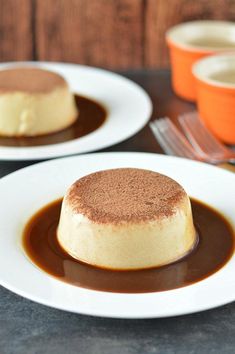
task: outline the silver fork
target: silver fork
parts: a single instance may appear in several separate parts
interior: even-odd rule
[[[155,137],[164,151],[168,154],[173,155],[184,157],[212,164],[217,164],[221,167],[225,168],[231,171],[235,172],[235,167],[228,164],[221,164],[221,158],[220,161],[214,159],[212,160],[209,156],[199,149],[195,150],[193,147],[185,137],[179,130],[172,122],[168,117],[164,117],[154,121],[149,124],[152,131]],[[227,161],[229,160],[224,159],[223,162]]]
[[[184,157],[201,161],[205,161],[203,156],[200,152],[196,152],[190,144],[185,137],[172,122],[168,117],[163,117],[150,122],[150,127],[155,137],[159,143],[162,148],[167,154],[172,155]]]
[[[235,162],[235,152],[227,148],[222,144],[211,134],[203,123],[199,118],[197,112],[190,112],[182,115],[178,117],[180,124],[183,129],[185,134],[192,145],[196,151],[207,156],[208,162],[215,164],[225,162]]]

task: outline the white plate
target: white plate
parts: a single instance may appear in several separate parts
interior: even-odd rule
[[[205,164],[184,159],[153,154],[141,153],[98,153],[100,154],[83,155],[50,161],[31,166],[16,172],[0,180],[0,284],[18,294],[30,299],[49,306],[65,310],[79,313],[99,316],[125,318],[140,318],[163,317],[190,313],[208,309],[228,303],[235,299],[235,255],[221,270],[204,280],[184,288],[162,292],[141,294],[123,294],[94,291],[69,285],[48,275],[32,264],[23,252],[21,245],[21,238],[23,227],[33,213],[46,204],[64,195],[66,190],[74,181],[82,176],[97,170],[120,167],[136,167],[150,169],[170,176],[182,184],[190,195],[208,203],[219,210],[235,224],[235,175],[230,172]]]
[[[105,123],[95,131],[83,137],[66,142],[48,145],[31,147],[6,147],[0,146],[0,160],[25,160],[46,159],[69,155],[77,153],[83,153],[105,148],[112,145],[120,142],[130,137],[142,129],[149,119],[152,112],[152,104],[150,99],[146,92],[138,85],[130,80],[114,73],[106,71],[101,69],[73,64],[52,63],[42,62],[38,63],[32,62],[13,63],[0,64],[0,69],[17,65],[33,65],[57,72],[63,76],[69,84],[73,92],[92,98],[105,106],[108,112],[108,117]]]

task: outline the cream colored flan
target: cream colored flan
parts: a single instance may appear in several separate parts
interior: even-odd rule
[[[38,68],[32,67],[20,67],[18,68],[12,68],[4,70],[0,70],[0,135],[5,136],[33,136],[47,134],[61,130],[69,126],[77,119],[78,113],[73,95],[70,91],[68,85],[63,77],[53,72]]]
[[[73,257],[88,264],[104,268],[124,270],[157,267],[173,262],[184,256],[193,249],[196,242],[196,233],[194,228],[190,200],[183,188],[176,182],[168,177],[152,171],[132,168],[122,168],[102,171],[90,174],[80,179],[69,188],[63,200],[60,218],[57,233],[58,240],[63,249]]]

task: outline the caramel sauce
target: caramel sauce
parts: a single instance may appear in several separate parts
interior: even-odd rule
[[[234,250],[234,233],[232,228],[226,219],[219,213],[210,207],[196,200],[191,200],[195,226],[199,235],[199,241],[197,247],[187,256],[176,262],[162,267],[142,270],[126,271],[113,271],[97,268],[80,262],[74,259],[61,248],[57,240],[56,231],[59,220],[62,200],[58,200],[46,206],[37,212],[31,219],[26,226],[23,237],[23,245],[27,255],[41,269],[58,279],[74,285],[95,290],[126,293],[139,293],[163,291],[183,287],[199,281],[211,275],[223,267],[233,254]]]
[[[96,130],[103,124],[106,119],[107,115],[107,111],[102,105],[95,101],[85,97],[77,95],[75,95],[75,101],[79,111],[79,116],[77,120],[69,127],[65,129],[58,132],[45,135],[30,137],[8,137],[0,136],[0,146],[17,147],[27,147],[47,145],[61,143],[73,140],[80,137],[84,136]]]

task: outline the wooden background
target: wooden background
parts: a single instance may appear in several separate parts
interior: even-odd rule
[[[42,60],[72,62],[115,69],[168,67],[168,55],[164,35],[168,28],[178,23],[196,19],[218,19],[235,20],[235,0],[0,0],[0,61],[27,60]]]

